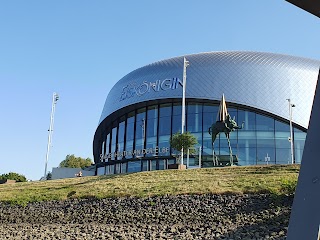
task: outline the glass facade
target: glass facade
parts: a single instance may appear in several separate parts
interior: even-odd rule
[[[181,131],[181,103],[171,102],[170,103],[154,104],[136,109],[120,117],[110,125],[101,137],[101,153],[105,157],[100,162],[96,161],[98,168],[97,172],[99,175],[167,169],[169,164],[175,163],[177,153],[170,149],[169,139],[172,134]],[[289,140],[290,132],[289,123],[275,117],[241,107],[228,107],[229,114],[237,121],[238,125],[243,125],[242,129],[231,132],[230,139],[232,150],[239,166],[266,164],[286,164],[291,163],[291,149]],[[216,166],[213,160],[213,149],[216,156],[229,156],[229,151],[227,139],[223,133],[219,134],[212,147],[211,136],[208,132],[209,127],[216,121],[219,105],[211,102],[197,102],[187,101],[186,112],[186,130],[193,134],[198,140],[195,155],[190,155],[187,161],[188,167],[199,166],[199,159],[201,155],[201,167],[211,167]],[[293,134],[294,144],[294,156],[295,162],[300,164],[307,130],[294,128]]]

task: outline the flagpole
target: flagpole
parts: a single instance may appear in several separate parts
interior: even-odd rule
[[[185,104],[186,86],[186,70],[189,65],[189,60],[188,62],[184,56],[183,74],[183,87],[182,104],[182,121],[181,134],[185,133],[184,132],[185,126]],[[181,163],[183,166],[183,160],[184,150],[182,147],[181,152]]]

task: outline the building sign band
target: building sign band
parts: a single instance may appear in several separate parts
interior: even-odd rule
[[[135,82],[127,84],[125,87],[123,87],[120,99],[120,101],[136,96],[140,97],[141,96],[152,91],[157,92],[177,89],[180,84],[181,88],[183,86],[183,82],[178,78],[170,78],[172,79],[157,80],[154,82],[143,81],[143,83],[139,84],[135,83]]]
[[[161,153],[161,154],[165,153],[169,153],[169,147],[165,147],[159,148],[160,147],[155,147],[153,148],[139,149],[126,151],[122,151],[114,152],[106,154],[100,154],[100,161],[102,162],[110,158],[123,157],[130,156],[130,157],[143,155],[144,154],[152,154],[156,155]]]

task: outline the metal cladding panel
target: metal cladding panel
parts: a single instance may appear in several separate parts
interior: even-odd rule
[[[123,77],[112,89],[109,93],[100,119],[100,123],[112,113],[126,106],[151,100],[182,97],[182,88],[177,79],[182,82],[183,66],[183,57],[186,57],[190,64],[187,70],[186,98],[207,99],[219,101],[224,93],[227,102],[236,103],[263,110],[286,119],[289,117],[288,103],[286,99],[290,98],[296,106],[293,111],[293,121],[307,129],[313,101],[320,61],[285,55],[269,53],[255,52],[229,51],[227,52],[211,52],[182,56],[156,62],[136,70]]]

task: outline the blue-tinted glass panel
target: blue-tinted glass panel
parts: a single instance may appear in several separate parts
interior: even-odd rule
[[[151,161],[150,170],[157,170],[157,160],[151,160],[150,163]]]
[[[117,174],[121,173],[121,165],[122,164],[118,163],[116,164],[115,165],[115,174]]]
[[[289,147],[290,148],[286,148],[276,149],[276,163],[279,164],[290,164],[291,162],[291,148]]]
[[[251,165],[255,165],[256,163],[256,157],[257,159],[256,152],[256,148],[238,148],[237,150],[238,164],[241,166]]]
[[[219,108],[219,106],[211,104],[205,104],[203,107],[203,112],[210,113],[217,113]],[[216,114],[215,117],[213,118],[216,118]]]
[[[189,103],[187,107],[187,113],[190,114],[201,114],[202,112],[202,104],[196,103]]]
[[[126,134],[126,141],[131,140],[135,139],[134,138],[134,123],[135,119],[134,114],[133,116],[131,115],[135,112],[132,112],[128,115],[131,116],[127,119]]]
[[[203,130],[204,132],[208,132],[209,127],[210,127],[216,122],[216,118],[217,112],[211,113],[213,112],[204,112],[203,115]]]
[[[298,129],[294,128],[294,150],[295,156],[294,154],[295,162],[297,163],[301,163],[303,152],[304,147],[305,145],[305,141],[307,133],[304,132]]]
[[[241,130],[255,130],[256,128],[255,113],[248,111],[240,110],[239,108],[238,113],[238,122],[237,120],[238,125],[241,125],[243,121],[244,125],[244,128]]]
[[[251,131],[239,130],[238,133],[238,147],[243,148],[255,148],[257,144],[256,141],[256,133],[255,131]]]
[[[115,127],[112,129],[111,144],[111,153],[117,152],[116,151],[116,143],[117,131],[117,127]],[[112,154],[111,159],[114,160],[115,158],[114,159],[114,154]]]
[[[274,148],[275,146],[274,132],[270,132],[266,131],[266,132],[257,131],[257,149],[267,147]]]
[[[162,135],[166,135],[171,134],[171,116],[166,116],[168,117],[163,117],[159,118],[159,133],[160,137]]]
[[[105,173],[105,166],[103,167],[99,167],[97,170],[97,176],[104,175]]]
[[[276,148],[290,148],[290,144],[289,140],[290,134],[289,132],[276,132],[275,135]]]
[[[273,148],[266,147],[264,148],[257,148],[257,164],[275,164],[275,149]]]
[[[153,119],[158,117],[158,106],[156,105],[152,106],[149,106],[148,109],[147,118],[149,119]]]
[[[278,132],[288,132],[290,135],[290,128],[289,124],[275,120],[275,131]]]
[[[166,160],[162,159],[160,159],[159,158],[158,163],[159,168],[157,169],[162,170],[166,169]]]
[[[274,131],[274,119],[273,119],[269,117],[258,114],[256,114],[256,128],[259,132],[260,130],[265,131]]]
[[[127,171],[127,163],[121,163],[121,173],[126,173]]]
[[[181,132],[181,126],[182,128],[181,123],[182,120],[181,117],[182,119],[181,115],[175,115],[171,117],[173,118],[172,121],[172,134],[174,134],[178,132]]]
[[[149,160],[142,160],[142,171],[148,171],[149,169]]]
[[[105,155],[106,155],[111,151],[109,150],[110,144],[110,133],[108,134],[107,135],[105,142]],[[108,160],[109,159],[105,159],[106,163]]]
[[[182,113],[182,107],[180,103],[175,103],[173,106],[173,110],[172,115],[181,115]]]
[[[148,119],[147,124],[147,137],[153,137],[157,136],[157,126],[158,128],[157,124],[158,120],[157,118],[151,118],[153,119]]]
[[[128,140],[126,143],[126,152],[132,152],[133,150],[133,140]],[[127,159],[133,158],[132,157],[132,155],[128,154],[124,157]]]
[[[145,127],[146,115],[145,108],[144,108],[137,110],[136,121],[136,140],[138,139],[142,139],[144,136]]]
[[[148,137],[147,139],[146,148],[148,149],[153,148],[151,149],[155,149],[155,148],[157,145],[157,137]],[[156,156],[156,154],[152,153],[147,153],[146,156]]]
[[[159,117],[171,116],[172,109],[172,105],[171,103],[169,104],[161,104],[160,106],[159,113]]]
[[[139,160],[135,161],[132,161],[128,162],[128,173],[137,172],[141,171],[141,161]]]
[[[194,133],[195,132],[202,132],[202,114],[188,114],[187,117],[187,131]]]
[[[165,148],[169,148],[170,150],[170,145],[169,138],[170,140],[170,135],[166,135],[162,136],[159,136],[159,149]],[[168,152],[163,152],[159,150],[159,154],[157,155],[162,156],[168,156],[170,155],[170,151]]]

